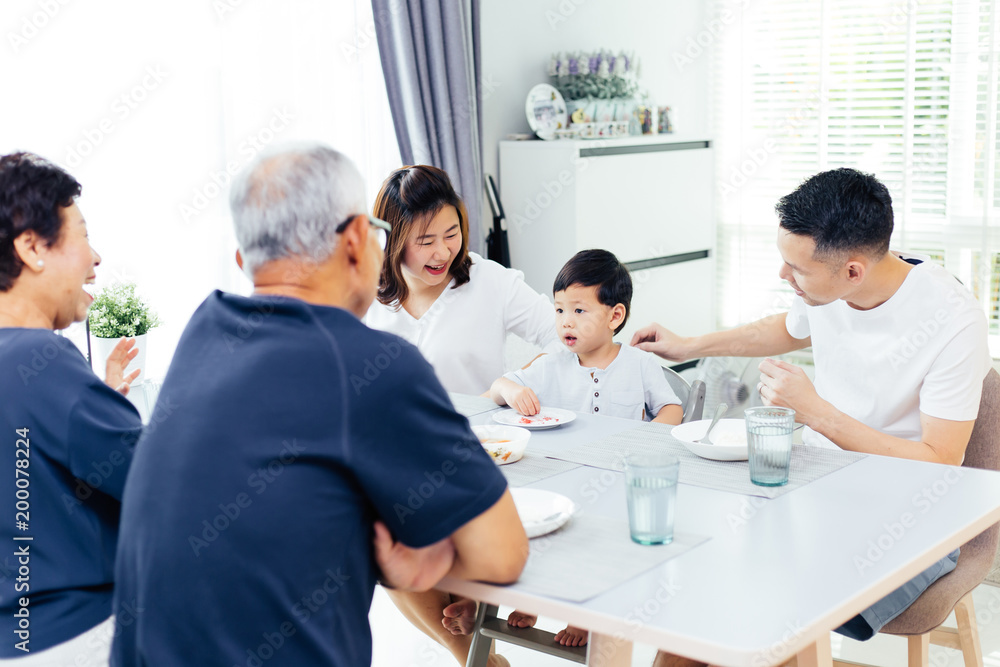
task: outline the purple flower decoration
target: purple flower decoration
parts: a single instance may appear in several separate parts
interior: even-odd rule
[[[590,73],[596,73],[599,67],[600,58],[596,55],[591,55],[588,60],[588,69]]]
[[[609,70],[614,71],[614,67],[616,59],[615,55],[610,55],[608,59],[608,62]]]
[[[570,56],[569,59],[569,73],[572,75],[579,75],[579,62],[577,58]]]

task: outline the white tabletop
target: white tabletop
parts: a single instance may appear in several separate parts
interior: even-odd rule
[[[708,542],[606,593],[580,604],[519,592],[517,585],[505,587],[447,579],[439,587],[451,592],[552,617],[607,635],[637,641],[713,664],[746,667],[776,664],[822,639],[830,631],[1000,519],[1000,473],[871,455],[773,501],[686,485],[679,485],[676,530],[711,536]],[[585,511],[627,520],[623,475],[583,466],[531,485],[568,495]],[[533,432],[529,448],[567,447],[635,427],[634,421],[580,414],[574,423],[553,430]],[[471,423],[488,423],[490,413],[474,416]]]

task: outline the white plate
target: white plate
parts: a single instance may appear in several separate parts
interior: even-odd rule
[[[564,99],[557,89],[549,84],[538,84],[531,89],[526,100],[525,109],[530,128],[541,138],[546,140],[555,139],[555,130],[562,130],[568,127],[569,117]]]
[[[703,458],[724,461],[742,461],[748,459],[748,449],[746,441],[746,429],[744,419],[721,419],[712,432],[711,438],[714,444],[697,444],[692,441],[702,438],[710,425],[711,421],[706,419],[685,423],[674,427],[671,434],[683,443],[689,451]],[[726,444],[737,442],[740,444]]]
[[[575,503],[565,496],[546,490],[523,488],[512,488],[511,493],[528,538],[533,538],[550,533],[565,525],[577,510]]]
[[[573,421],[577,417],[574,412],[562,409],[543,407],[538,414],[531,416],[525,416],[512,409],[503,410],[493,414],[493,420],[500,424],[519,427],[534,430],[553,428]]]

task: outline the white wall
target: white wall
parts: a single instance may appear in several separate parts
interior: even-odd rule
[[[640,88],[648,90],[654,104],[672,106],[675,129],[679,132],[709,136],[709,50],[697,44],[708,44],[723,26],[709,25],[707,3],[702,1],[622,0],[483,0],[481,22],[482,59],[484,172],[498,178],[498,142],[511,132],[530,132],[524,109],[526,94],[537,83],[551,82],[546,72],[551,53],[562,51],[590,51],[601,49],[634,51],[641,61]],[[491,224],[492,218],[487,205],[483,214],[484,224]]]

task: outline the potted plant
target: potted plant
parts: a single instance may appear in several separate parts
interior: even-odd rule
[[[133,384],[142,383],[145,375],[146,345],[146,336],[149,330],[161,324],[159,319],[146,302],[135,294],[135,283],[124,283],[118,282],[96,294],[89,311],[89,322],[90,332],[95,338],[92,351],[93,365],[97,374],[103,376],[108,356],[121,337],[135,338],[138,354],[130,365],[130,369],[143,369]]]

